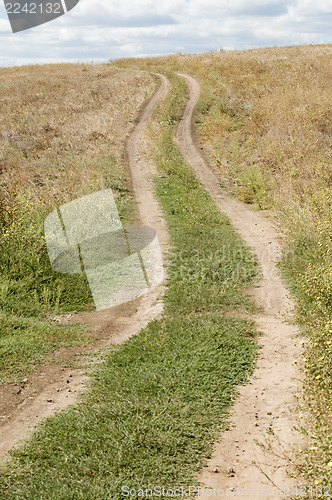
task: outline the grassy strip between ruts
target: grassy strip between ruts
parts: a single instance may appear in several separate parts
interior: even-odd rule
[[[12,460],[2,467],[0,495],[4,499],[121,499],[124,486],[138,490],[131,498],[143,497],[139,490],[158,485],[172,487],[194,483],[193,472],[198,470],[210,452],[214,436],[227,426],[227,412],[237,384],[244,383],[253,368],[257,350],[254,323],[250,320],[223,314],[230,311],[251,312],[255,307],[242,292],[256,280],[257,268],[251,256],[231,227],[227,218],[221,214],[185,164],[172,141],[171,126],[179,119],[186,97],[185,85],[173,76],[171,94],[158,112],[156,122],[161,124],[157,162],[160,170],[156,183],[158,195],[167,220],[171,239],[170,259],[164,317],[150,323],[147,328],[121,346],[112,349],[106,361],[98,367],[91,384],[91,389],[80,403],[44,421],[27,444],[18,451],[13,452]]]

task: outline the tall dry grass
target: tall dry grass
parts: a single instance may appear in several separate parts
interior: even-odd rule
[[[88,65],[61,64],[57,65],[33,66],[0,69],[0,177],[2,210],[8,210],[15,199],[23,200],[23,203],[41,206],[48,209],[97,189],[105,187],[105,173],[102,164],[109,163],[111,169],[117,165],[120,170],[124,171],[124,142],[141,105],[154,88],[154,82],[151,76],[140,73],[117,70],[109,65]]]

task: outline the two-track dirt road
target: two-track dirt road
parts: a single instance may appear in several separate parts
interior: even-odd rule
[[[256,320],[262,334],[259,339],[262,346],[256,370],[248,385],[239,388],[239,395],[231,412],[230,428],[216,445],[213,455],[199,477],[200,481],[207,487],[219,489],[255,488],[259,498],[259,488],[280,485],[284,487],[294,485],[297,481],[287,478],[287,470],[292,467],[289,459],[291,447],[301,447],[301,438],[293,429],[294,419],[290,409],[296,405],[295,393],[299,390],[297,369],[293,361],[300,357],[299,341],[296,337],[297,330],[285,323],[284,317],[290,305],[286,291],[278,275],[276,261],[280,254],[277,233],[268,219],[239,202],[228,197],[219,186],[217,178],[207,166],[193,140],[192,116],[200,93],[199,83],[183,74],[190,88],[190,96],[186,110],[177,132],[177,142],[185,159],[191,164],[197,176],[215,201],[219,209],[227,215],[241,236],[256,254],[263,271],[263,278],[259,287],[253,291],[258,304],[265,310]],[[16,386],[10,386],[0,401],[0,431],[4,438],[0,446],[0,458],[42,418],[73,403],[82,387],[84,379],[80,371],[61,369],[60,365],[44,365],[21,387],[19,397],[15,396]],[[137,202],[141,223],[152,227],[157,231],[163,252],[167,245],[167,233],[165,224],[153,194],[151,175],[155,172],[148,157],[145,129],[158,102],[167,94],[169,86],[167,79],[161,76],[161,86],[142,112],[139,122],[128,139],[127,147],[133,190]],[[135,301],[109,310],[76,316],[72,320],[93,324],[98,342],[92,349],[96,350],[108,344],[123,342],[137,332],[162,311],[161,295],[164,288],[160,287]],[[78,391],[67,393],[67,379]],[[258,444],[268,445],[267,436],[271,441],[271,451]]]

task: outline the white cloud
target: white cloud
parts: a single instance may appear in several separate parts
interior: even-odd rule
[[[287,45],[307,43],[331,43],[332,0],[250,0],[181,0],[165,0],[161,3],[154,0],[127,0],[127,2],[113,2],[109,0],[80,0],[79,4],[68,14],[40,27],[14,34],[11,32],[4,8],[0,6],[0,41],[2,49],[0,56],[0,65],[7,65],[43,62],[76,61],[102,61],[127,56],[156,55],[178,52],[200,52],[221,48],[245,48],[274,45]]]

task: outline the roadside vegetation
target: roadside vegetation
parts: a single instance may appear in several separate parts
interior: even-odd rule
[[[332,143],[331,45],[260,49],[244,51],[218,51],[200,55],[181,55],[135,61],[121,60],[122,67],[164,68],[187,73],[198,79],[203,89],[195,118],[196,130],[205,154],[223,186],[232,194],[257,209],[273,210],[284,236],[285,257],[281,263],[281,270],[296,301],[294,318],[307,338],[304,355],[303,430],[312,441],[301,460],[301,473],[311,482],[327,486],[332,484],[332,191],[331,147]]]
[[[184,81],[170,75],[172,83],[170,95],[157,111],[151,133],[157,146],[153,153],[157,162],[156,191],[166,218],[170,234],[167,286],[163,317],[150,323],[144,330],[123,344],[112,348],[104,363],[98,366],[91,381],[91,387],[80,403],[44,421],[25,445],[12,453],[12,460],[1,469],[0,497],[4,499],[57,498],[75,499],[123,498],[122,487],[144,489],[158,485],[171,488],[195,483],[194,472],[199,470],[212,449],[213,440],[228,424],[228,410],[235,393],[235,385],[245,383],[254,366],[257,351],[255,324],[244,316],[256,312],[254,303],[243,291],[255,283],[259,272],[254,259],[232,228],[228,220],[217,208],[183,160],[172,140],[172,131],[182,113],[187,91]],[[225,242],[224,251],[220,253],[220,242]]]
[[[122,219],[126,222],[133,218],[133,202],[127,177],[124,156],[125,138],[143,102],[155,85],[153,78],[146,74],[116,70],[108,65],[68,65],[33,66],[1,69],[0,76],[0,286],[0,383],[16,381],[25,373],[36,366],[58,347],[86,343],[89,338],[83,328],[62,326],[52,321],[56,315],[93,308],[93,302],[85,275],[68,275],[57,273],[50,267],[44,235],[43,223],[48,213],[65,203],[84,195],[109,187],[113,190]]]

